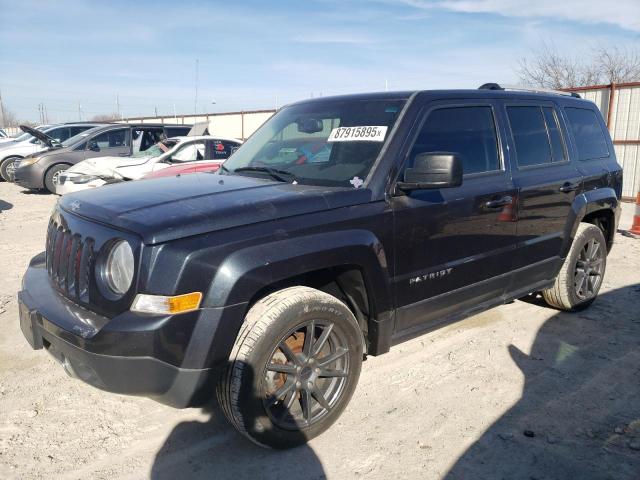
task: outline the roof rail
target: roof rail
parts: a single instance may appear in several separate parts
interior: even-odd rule
[[[574,92],[570,92],[558,90],[539,88],[516,86],[510,86],[508,85],[502,86],[496,83],[486,83],[477,88],[479,89],[496,90],[522,91],[526,92],[543,93],[562,95],[566,96],[570,96],[576,98],[581,98],[581,96]]]

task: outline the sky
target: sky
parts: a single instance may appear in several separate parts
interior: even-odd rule
[[[530,57],[546,43],[560,52],[579,57],[600,46],[640,46],[640,0],[448,0],[308,0],[168,1],[0,0],[0,92],[5,106],[23,120],[38,121],[38,104],[44,104],[50,122],[79,120],[119,111],[124,117],[174,114],[208,113],[273,108],[308,97],[370,91],[441,88],[475,88],[485,82],[516,84],[519,59]]]

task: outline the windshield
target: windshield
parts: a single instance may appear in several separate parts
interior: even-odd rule
[[[230,174],[265,176],[304,184],[359,188],[364,182],[399,116],[406,100],[358,100],[313,102],[286,107],[275,115],[257,131],[225,162],[223,172]]]
[[[152,158],[161,155],[166,152],[173,148],[178,142],[174,140],[165,140],[155,144],[144,151],[140,151],[132,155],[133,158],[148,157]]]

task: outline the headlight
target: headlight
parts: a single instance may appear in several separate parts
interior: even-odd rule
[[[120,240],[111,247],[103,267],[103,278],[108,288],[114,293],[120,296],[125,294],[131,286],[134,274],[134,257],[133,252],[128,242]]]
[[[99,180],[99,177],[94,175],[84,175],[80,174],[82,175],[70,176],[67,175],[67,179],[71,181],[72,183],[77,184],[85,184],[95,180]]]
[[[20,160],[19,167],[28,166],[38,162],[40,158],[41,157],[31,157],[29,158],[24,158]]]

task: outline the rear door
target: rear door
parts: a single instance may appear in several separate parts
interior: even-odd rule
[[[417,325],[435,323],[448,316],[482,303],[494,301],[503,294],[508,284],[511,267],[511,256],[515,248],[516,226],[513,210],[514,188],[502,154],[504,147],[497,121],[496,106],[491,100],[432,102],[427,105],[411,145],[407,150],[403,168],[411,167],[416,154],[427,152],[456,152],[462,157],[464,177],[460,187],[429,190],[418,190],[395,196],[393,201],[396,259],[394,285],[397,310],[396,331],[406,330]]]
[[[509,130],[510,156],[512,160],[514,184],[518,191],[518,220],[517,224],[518,250],[514,260],[514,270],[521,269],[513,277],[509,290],[513,293],[554,278],[562,261],[560,255],[568,216],[577,191],[581,188],[582,177],[570,160],[568,152],[563,119],[554,102],[504,101],[504,110]]]

